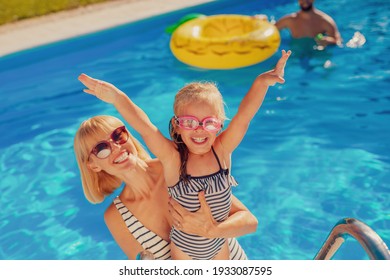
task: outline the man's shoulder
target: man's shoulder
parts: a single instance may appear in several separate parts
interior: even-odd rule
[[[315,10],[317,16],[321,18],[322,20],[332,24],[335,23],[335,22],[331,16],[322,11],[317,9],[316,12]]]
[[[296,12],[288,14],[284,16],[279,20],[285,19],[292,20],[297,18],[298,17],[298,13]]]
[[[279,27],[283,28],[288,27],[292,24],[297,17],[297,13],[290,13],[292,14],[288,14],[279,19],[276,23],[276,25],[279,29]]]

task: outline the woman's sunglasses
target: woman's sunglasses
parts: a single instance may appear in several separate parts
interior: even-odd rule
[[[123,145],[127,142],[129,138],[129,134],[125,127],[126,126],[122,126],[117,128],[111,133],[110,138],[108,141],[102,141],[96,144],[96,145],[92,150],[90,153],[94,154],[97,158],[101,159],[105,159],[106,158],[111,154],[112,150],[110,140],[117,144]]]
[[[177,125],[181,128],[187,130],[195,130],[200,126],[202,126],[204,130],[211,132],[214,132],[220,130],[222,126],[222,124],[220,120],[216,118],[211,117],[207,117],[200,121],[195,117],[193,116],[185,116],[177,117],[175,116],[174,118]]]

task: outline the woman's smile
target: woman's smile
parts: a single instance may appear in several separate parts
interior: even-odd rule
[[[124,151],[119,154],[119,155],[114,158],[113,163],[115,164],[119,164],[123,163],[129,159],[129,155],[131,155],[127,152],[129,151],[124,150]]]

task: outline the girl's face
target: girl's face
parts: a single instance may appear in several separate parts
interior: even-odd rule
[[[210,151],[212,146],[215,141],[218,131],[213,131],[205,130],[203,126],[199,125],[196,129],[191,130],[182,128],[176,125],[176,129],[179,135],[180,134],[183,141],[186,145],[191,153],[200,155],[206,153]],[[210,117],[217,118],[216,113],[215,107],[207,102],[197,102],[199,103],[194,103],[183,106],[179,113],[181,113],[176,117],[187,116],[191,116],[195,118],[200,122],[205,119]]]
[[[103,170],[112,175],[117,176],[123,172],[127,172],[130,170],[135,168],[138,154],[136,148],[127,131],[124,127],[118,127],[108,134],[102,134],[100,140],[95,143],[92,147],[89,156],[89,167],[96,172],[99,172]]]

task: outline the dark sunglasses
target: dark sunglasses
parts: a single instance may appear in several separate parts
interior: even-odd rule
[[[105,159],[106,158],[111,154],[112,150],[110,142],[110,140],[117,144],[123,145],[127,142],[129,138],[129,134],[125,127],[126,126],[122,126],[117,128],[111,133],[110,138],[108,141],[101,141],[91,150],[90,154],[94,154],[97,158],[101,159]]]

